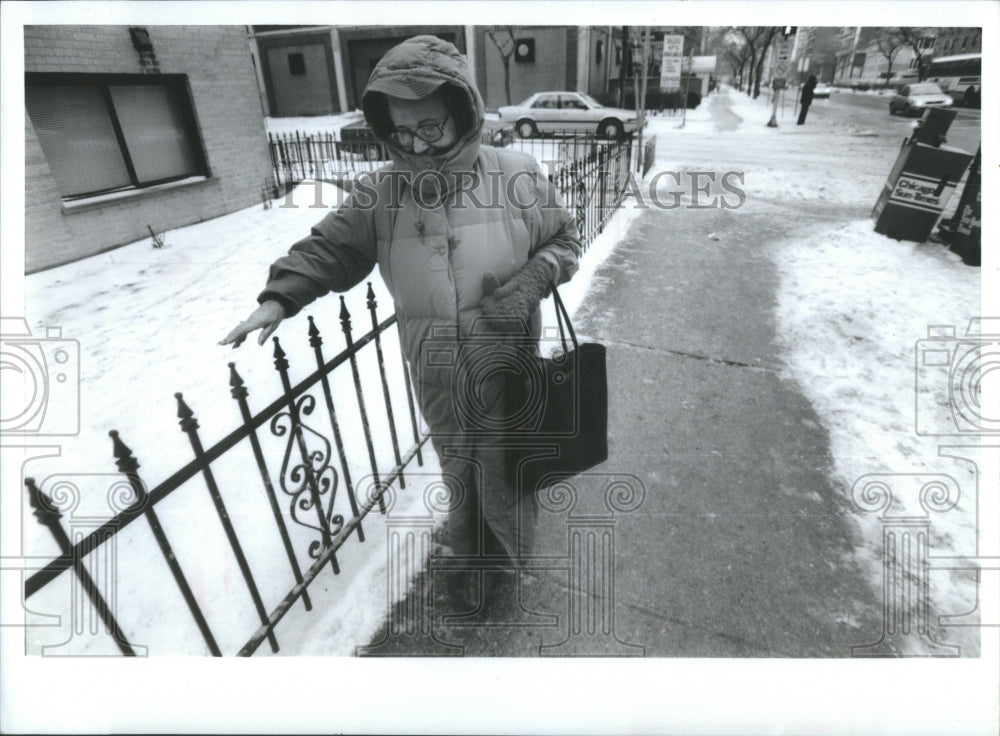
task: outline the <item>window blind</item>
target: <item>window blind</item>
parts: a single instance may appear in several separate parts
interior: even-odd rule
[[[68,86],[29,86],[25,88],[26,106],[61,197],[71,197],[90,192],[114,189],[132,185],[100,86],[95,85]]]
[[[191,144],[186,135],[182,109],[175,93],[170,88],[157,85],[115,85],[108,87],[139,185],[198,173],[197,160]]]

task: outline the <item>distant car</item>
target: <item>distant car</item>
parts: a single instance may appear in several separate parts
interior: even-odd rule
[[[902,86],[897,94],[892,97],[889,103],[889,111],[891,115],[901,113],[906,116],[920,115],[929,107],[951,107],[955,101],[948,95],[935,83],[921,82]]]
[[[813,93],[814,99],[827,99],[830,97],[832,90],[829,85],[823,83],[818,83],[815,87]]]
[[[588,95],[576,92],[558,91],[537,93],[516,105],[500,107],[498,111],[501,123],[513,125],[520,138],[529,138],[541,133],[564,132],[589,132],[605,138],[618,138],[628,132],[634,132],[638,126],[636,111],[604,106]]]

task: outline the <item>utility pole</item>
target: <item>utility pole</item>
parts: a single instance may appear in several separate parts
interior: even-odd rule
[[[857,46],[859,42],[862,27],[856,27],[851,47],[850,56],[848,61],[849,65],[848,76],[849,80],[853,79],[853,73]]]
[[[781,33],[781,39],[772,43],[770,50],[772,55],[771,76],[772,98],[772,115],[766,127],[778,127],[777,118],[777,110],[779,98],[783,98],[782,92],[785,87],[786,81],[785,76],[787,72],[789,51],[788,53],[789,36],[797,35],[797,27],[785,27]]]
[[[687,36],[685,36],[685,42],[688,43],[688,77],[684,78],[682,69],[682,80],[683,82],[681,100],[682,110],[682,122],[680,128],[684,128],[686,121],[686,110],[688,106],[688,102],[691,76],[693,75],[693,44]]]
[[[623,109],[625,105],[625,82],[627,71],[631,65],[631,51],[629,26],[622,26],[622,52],[621,63],[619,68],[618,91],[618,106]]]
[[[637,171],[641,172],[643,165],[643,130],[645,122],[645,105],[647,85],[648,63],[650,48],[650,27],[643,27],[640,31],[640,41],[638,45],[640,50],[641,80],[639,70],[635,70],[635,93],[639,139],[636,159],[637,163]]]

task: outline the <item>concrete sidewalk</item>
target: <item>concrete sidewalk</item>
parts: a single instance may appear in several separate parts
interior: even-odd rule
[[[520,595],[447,626],[435,610],[428,636],[390,636],[380,653],[479,656],[598,655],[713,657],[850,657],[852,647],[880,639],[883,603],[853,554],[857,539],[847,491],[833,486],[827,435],[808,401],[783,373],[774,319],[778,278],[775,248],[806,224],[790,216],[787,204],[752,195],[741,209],[702,208],[648,209],[637,218],[621,243],[596,274],[586,301],[575,317],[576,331],[608,346],[609,459],[544,500],[535,552],[540,569],[523,575]],[[733,131],[742,123],[726,99],[713,97],[710,109],[717,132]],[[838,222],[867,214],[840,203],[811,208],[812,220]],[[713,146],[710,140],[684,152],[664,147],[657,161],[682,155],[695,161]],[[748,148],[746,166],[759,165]]]
[[[465,656],[612,655],[726,657],[848,657],[852,647],[877,641],[881,631],[881,603],[852,557],[852,513],[843,493],[832,486],[826,435],[808,402],[782,374],[772,314],[777,278],[770,246],[791,233],[768,204],[742,210],[650,210],[641,215],[595,278],[595,285],[575,320],[577,331],[608,346],[609,414],[609,458],[602,466],[572,480],[576,507],[559,509],[552,498],[540,514],[536,555],[545,569],[523,576],[520,598],[448,627],[438,617],[426,650],[407,637],[382,653],[439,654],[438,641],[456,645]],[[604,502],[609,486],[612,492],[640,491],[644,498],[623,499],[618,512]],[[572,564],[573,544],[594,545],[581,566]]]

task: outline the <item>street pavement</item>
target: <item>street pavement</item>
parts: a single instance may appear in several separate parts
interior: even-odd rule
[[[788,203],[750,196],[742,209],[646,209],[599,271],[575,321],[577,332],[607,345],[609,396],[609,459],[544,500],[538,526],[537,569],[523,574],[520,590],[481,613],[448,624],[436,612],[431,635],[391,635],[379,653],[476,656],[603,655],[673,657],[850,657],[851,647],[877,641],[882,627],[881,599],[851,552],[858,541],[847,493],[834,485],[826,433],[811,406],[783,371],[774,315],[777,284],[774,245],[815,224],[867,216],[867,211],[843,202],[811,208],[808,220],[791,216]],[[657,158],[696,165],[712,146],[707,141],[684,151],[663,147]],[[733,128],[733,113],[722,100],[710,103],[717,131]],[[896,145],[883,142],[868,177],[884,176]],[[813,141],[789,140],[815,155],[788,159],[800,167],[817,165]],[[759,154],[747,149],[747,162]]]

